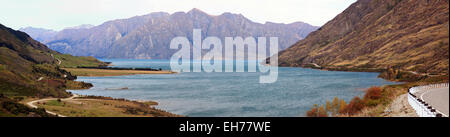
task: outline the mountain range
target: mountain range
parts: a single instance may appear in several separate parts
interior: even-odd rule
[[[144,59],[168,59],[178,50],[170,49],[169,46],[171,39],[178,36],[185,36],[192,42],[193,29],[202,29],[202,38],[209,36],[216,36],[222,39],[225,37],[261,37],[279,37],[279,46],[280,50],[285,49],[306,36],[311,32],[319,28],[302,22],[297,22],[289,24],[274,23],[268,22],[264,24],[253,22],[240,14],[225,13],[216,16],[208,14],[198,9],[193,9],[188,12],[178,12],[171,14],[163,12],[156,12],[141,16],[137,16],[126,19],[120,19],[109,21],[97,26],[69,28],[59,31],[53,31],[44,29],[32,28],[19,29],[29,34],[37,40],[45,44],[50,48],[59,52],[79,56],[92,56],[100,58],[121,58]]]
[[[325,68],[340,68],[347,69],[370,68],[381,69],[392,68],[423,73],[443,73],[448,75],[449,55],[449,0],[358,0],[344,11],[302,40],[278,54],[280,66],[307,66],[313,64]]]
[[[55,36],[58,32],[53,30],[40,28],[28,27],[24,27],[26,28],[21,28],[19,29],[20,31],[25,32],[29,35],[33,37],[33,39],[34,39],[40,42],[45,43],[47,39],[48,40],[49,40]]]

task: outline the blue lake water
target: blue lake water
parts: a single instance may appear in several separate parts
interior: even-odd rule
[[[221,73],[191,72],[186,72],[175,74],[141,75],[136,75],[105,77],[79,77],[77,81],[84,81],[94,84],[93,88],[86,90],[74,90],[70,92],[85,95],[96,95],[137,100],[150,100],[159,102],[158,108],[174,113],[192,117],[205,116],[211,117],[222,116],[226,117],[231,116],[280,117],[305,116],[306,111],[310,109],[313,104],[322,104],[327,100],[331,100],[336,96],[347,101],[354,97],[363,95],[363,90],[372,86],[378,86],[396,83],[377,78],[378,73],[324,71],[302,68],[280,67],[277,82],[268,84],[259,84],[259,77],[262,73],[246,72]],[[171,68],[168,60],[140,60],[118,59],[102,59],[102,61],[113,62],[114,67],[161,68],[167,70]],[[114,90],[114,88],[121,88],[128,87],[128,90]]]

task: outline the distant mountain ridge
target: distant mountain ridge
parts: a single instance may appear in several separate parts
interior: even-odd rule
[[[202,29],[202,38],[209,36],[215,36],[220,38],[241,36],[246,37],[250,36],[255,37],[263,36],[266,37],[279,37],[279,43],[280,49],[285,49],[318,28],[314,26],[301,22],[297,22],[289,24],[272,23],[268,22],[264,24],[256,23],[251,21],[240,14],[224,13],[217,16],[210,15],[197,9],[194,9],[186,13],[184,12],[178,12],[171,14],[163,12],[157,12],[141,16],[137,16],[126,19],[119,19],[106,22],[100,25],[84,29],[65,29],[50,37],[43,37],[38,33],[31,33],[27,29],[21,30],[28,33],[33,37],[46,44],[52,49],[63,53],[67,53],[78,56],[93,56],[101,58],[124,58],[147,59],[167,59],[178,50],[169,49],[169,45],[172,38],[179,36],[186,36],[192,43],[192,33],[193,29]]]
[[[81,25],[71,27],[63,28],[66,29],[88,29],[96,26],[89,24],[83,24]]]
[[[344,11],[340,14],[304,39],[298,42],[289,48],[279,53],[279,65],[284,66],[307,66],[311,64],[317,64],[322,67],[327,68],[393,68],[424,73],[446,73],[448,76],[449,54],[449,0],[358,0]]]
[[[27,27],[25,28],[21,28],[18,30],[25,32],[29,35],[33,37],[33,39],[34,39],[40,42],[44,43],[48,40],[49,40],[55,36],[58,32],[53,30],[41,28]]]

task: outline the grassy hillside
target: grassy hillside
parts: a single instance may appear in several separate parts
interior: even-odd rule
[[[345,71],[359,71],[382,72],[379,76],[389,80],[403,81],[407,82],[397,85],[391,85],[380,87],[373,87],[367,90],[362,98],[357,96],[347,103],[337,98],[331,103],[334,107],[330,109],[330,101],[322,105],[314,105],[311,110],[307,112],[307,116],[326,116],[330,114],[334,116],[383,116],[387,106],[400,95],[406,94],[409,87],[438,83],[448,83],[449,63],[449,0],[358,0],[341,13],[304,39],[278,54],[280,66],[307,67],[330,70]]]
[[[48,48],[44,45],[32,39],[25,33],[8,28],[0,24],[0,95],[2,98],[0,104],[0,115],[18,114],[20,113],[12,113],[13,109],[8,109],[14,101],[9,99],[17,96],[32,97],[67,97],[71,95],[64,90],[69,89],[74,89],[87,88],[93,85],[90,84],[72,81],[77,78],[69,73],[60,67],[95,66],[104,65],[106,64],[91,57],[76,57],[68,55],[63,55]],[[33,109],[21,109],[21,114],[28,114],[27,112],[36,111]],[[21,108],[24,107],[13,103],[14,108]],[[39,116],[39,112],[35,114]]]
[[[30,108],[24,105],[17,102],[19,100],[15,99],[11,99],[7,97],[1,96],[0,97],[0,117],[52,117],[52,115],[47,114],[45,111],[45,109],[38,109]]]
[[[106,66],[107,64],[103,62],[102,62],[97,59],[93,57],[78,56],[76,57],[69,54],[56,54],[55,53],[54,58],[58,60],[58,63],[61,68],[67,68],[86,67],[91,67]],[[59,64],[59,61],[61,61],[61,64]]]
[[[311,33],[307,38],[298,42],[286,50],[279,53],[279,64],[282,66],[304,66],[314,63],[319,65],[324,68],[336,70],[357,70],[376,69],[385,70],[389,68],[393,68],[405,71],[412,71],[424,74],[435,74],[448,75],[449,55],[449,0],[359,0],[316,31]]]

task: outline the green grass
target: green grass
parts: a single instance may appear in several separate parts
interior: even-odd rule
[[[86,67],[97,67],[102,65],[106,65],[106,64],[93,57],[72,56],[68,54],[54,54],[54,56],[55,58],[60,60],[61,62],[60,67],[65,68],[69,68]]]
[[[53,106],[64,106],[64,103],[60,101],[55,100],[51,100],[47,102],[46,101],[46,105]]]
[[[6,65],[0,64],[0,71],[5,70],[6,70]]]
[[[158,103],[153,101],[146,101],[141,103],[152,106],[154,105],[158,105]]]
[[[15,84],[13,83],[3,82],[5,81],[0,81],[0,94],[2,94],[6,96],[31,96],[35,95],[37,89],[24,86]]]

